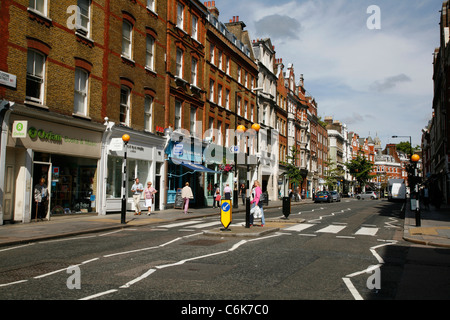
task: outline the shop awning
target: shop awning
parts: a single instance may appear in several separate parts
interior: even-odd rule
[[[181,166],[182,165],[186,168],[195,172],[199,172],[214,173],[220,173],[222,172],[215,171],[204,166],[200,164],[181,162]]]

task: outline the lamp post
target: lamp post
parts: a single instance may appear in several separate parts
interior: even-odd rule
[[[124,156],[123,161],[124,165],[123,176],[122,199],[121,212],[121,224],[126,224],[126,198],[127,192],[126,188],[127,170],[127,145],[130,140],[130,136],[127,134],[122,135],[122,139],[124,143]]]
[[[415,154],[411,156],[411,161],[414,165],[414,179],[415,187],[414,185],[415,195],[415,199],[416,200],[411,199],[411,204],[415,201],[415,211],[416,227],[420,227],[421,225],[420,209],[419,200],[419,184],[417,180],[416,180],[418,177],[418,173],[417,164],[420,159],[420,155]]]

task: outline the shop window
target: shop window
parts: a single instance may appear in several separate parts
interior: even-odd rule
[[[121,193],[123,181],[123,159],[119,157],[108,156],[108,172],[106,188],[106,198],[121,198]]]

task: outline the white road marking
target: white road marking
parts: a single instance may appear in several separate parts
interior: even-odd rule
[[[165,225],[161,225],[162,228],[172,228],[177,227],[190,225],[195,224],[201,223],[203,221],[195,220],[193,221],[187,221],[181,222]]]
[[[336,225],[331,225],[329,226],[324,228],[317,231],[315,232],[320,233],[331,233],[336,234],[346,228],[346,226]]]
[[[282,230],[289,231],[295,231],[299,232],[309,228],[315,225],[316,224],[298,224],[296,225]]]
[[[378,228],[374,228],[370,227],[370,228],[365,227],[361,227],[355,234],[356,235],[362,235],[375,236],[379,229]]]

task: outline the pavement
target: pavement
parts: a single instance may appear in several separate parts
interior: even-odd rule
[[[153,213],[148,217],[143,211],[142,215],[134,215],[134,212],[126,212],[126,224],[121,224],[121,213],[116,213],[100,216],[94,213],[90,214],[70,214],[62,216],[54,216],[48,221],[42,221],[27,223],[5,224],[0,227],[0,247],[9,246],[69,237],[73,237],[96,232],[104,232],[126,228],[161,224],[176,221],[214,216],[220,221],[220,209],[203,208],[201,209],[189,209],[188,214],[184,214],[183,210],[177,209],[170,209]],[[417,226],[414,212],[410,210],[408,201],[404,207],[405,213],[403,239],[411,242],[425,245],[450,248],[450,206],[444,205],[438,210],[432,206],[428,209],[423,210],[420,219],[421,225]],[[287,219],[283,218],[267,219],[264,227],[259,226],[257,221],[251,228],[232,223],[227,230],[222,227],[204,231],[204,235],[213,236],[250,237],[259,237],[279,230],[293,223],[303,223],[304,219]],[[233,210],[233,219],[245,219],[245,207],[241,205]],[[269,201],[269,205],[264,208],[282,208],[282,201]],[[313,202],[310,200],[305,200],[298,202],[292,202],[291,207],[299,206]]]

